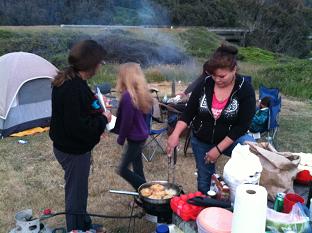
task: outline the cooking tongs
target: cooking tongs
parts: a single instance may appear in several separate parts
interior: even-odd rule
[[[177,147],[175,147],[173,152],[173,156],[168,157],[168,182],[170,183],[175,183],[175,168],[177,160]],[[171,175],[169,174],[172,174],[172,182],[170,180]]]

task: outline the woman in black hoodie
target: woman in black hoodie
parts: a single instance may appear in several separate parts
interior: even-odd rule
[[[61,165],[65,172],[65,205],[66,217],[67,231],[78,230],[86,231],[90,229],[91,224],[91,220],[87,213],[88,182],[91,160],[91,151],[95,145],[99,142],[107,123],[110,121],[110,114],[102,112],[98,104],[98,101],[88,85],[87,80],[93,77],[99,70],[103,61],[106,51],[96,42],[92,40],[85,40],[74,45],[70,51],[68,58],[68,62],[70,66],[57,74],[52,83],[53,88],[52,93],[52,115],[49,135],[53,142],[53,150],[56,158]],[[79,215],[72,214],[77,212]]]
[[[252,119],[255,113],[255,105],[256,103],[254,90],[250,83],[243,77],[237,74],[237,49],[231,46],[221,45],[214,53],[205,65],[206,73],[211,75],[202,78],[202,82],[199,82],[193,90],[185,110],[168,140],[167,145],[167,152],[169,157],[174,147],[178,146],[180,133],[192,122],[192,135],[191,142],[196,161],[196,165],[198,172],[197,182],[198,184],[198,190],[205,194],[210,190],[211,175],[215,172],[215,162],[221,154],[231,155],[232,150],[237,143],[242,143],[245,141],[255,141],[252,137],[246,134]]]

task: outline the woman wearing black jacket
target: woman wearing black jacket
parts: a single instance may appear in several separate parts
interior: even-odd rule
[[[196,161],[196,165],[198,172],[197,183],[198,181],[198,190],[205,194],[209,191],[210,187],[211,176],[215,171],[215,167],[214,163],[221,154],[231,155],[232,150],[237,143],[242,143],[245,141],[255,141],[252,137],[246,134],[255,112],[255,107],[256,103],[254,90],[249,82],[237,74],[237,63],[236,59],[237,51],[236,47],[222,45],[214,53],[205,65],[208,75],[194,89],[187,104],[187,106],[180,120],[177,124],[174,131],[168,139],[167,146],[167,152],[169,157],[174,147],[178,146],[180,133],[192,122],[192,135],[191,142]]]
[[[52,93],[52,115],[49,135],[53,142],[53,150],[56,158],[61,165],[65,172],[65,209],[67,213],[66,217],[67,231],[78,230],[86,231],[90,229],[91,224],[91,220],[87,213],[88,181],[91,159],[91,150],[99,141],[110,118],[110,114],[102,112],[99,108],[94,94],[88,86],[87,80],[93,77],[100,68],[106,51],[96,42],[92,40],[85,40],[74,45],[69,54],[68,58],[68,62],[70,66],[57,74],[52,83],[53,88]],[[72,213],[79,213],[79,215],[71,214]]]

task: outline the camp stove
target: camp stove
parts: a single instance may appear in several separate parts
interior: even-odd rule
[[[27,210],[23,210],[16,213],[15,217],[16,223],[16,227],[9,232],[10,233],[53,233],[52,229],[51,229],[43,224],[44,223],[41,223],[39,218],[33,218],[32,211],[31,209],[25,209]]]
[[[160,224],[171,224],[172,222],[172,211],[169,203],[159,204],[158,205],[149,203],[147,202],[143,202],[143,203],[139,200],[135,198],[134,201],[135,199],[136,204],[142,208],[143,208],[144,219],[150,222]]]

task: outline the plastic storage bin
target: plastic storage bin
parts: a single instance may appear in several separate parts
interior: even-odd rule
[[[225,209],[217,207],[210,207],[201,211],[196,220],[197,225],[198,229],[198,233],[231,233],[233,213]]]

